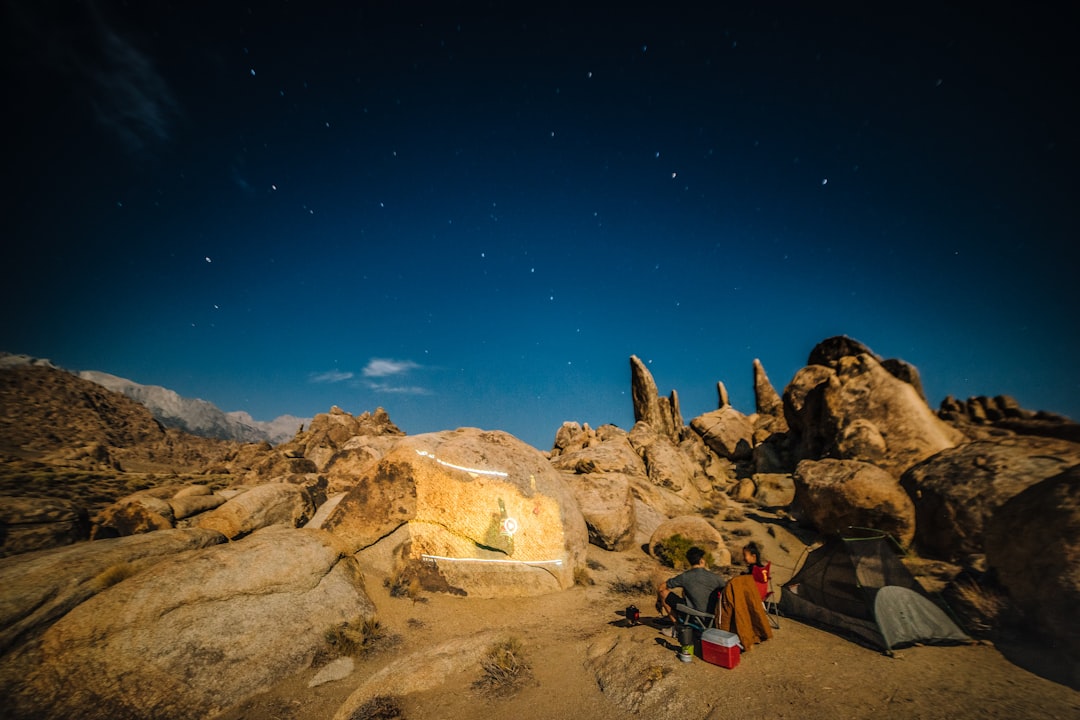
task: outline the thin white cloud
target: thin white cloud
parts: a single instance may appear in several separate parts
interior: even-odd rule
[[[346,371],[331,370],[326,372],[316,373],[312,373],[309,377],[309,381],[313,383],[337,383],[349,380],[354,377],[354,373]]]
[[[364,377],[375,378],[379,378],[405,374],[412,370],[420,368],[420,365],[412,361],[406,360],[402,361],[389,359],[376,358],[372,358],[362,372]]]
[[[413,395],[432,395],[432,391],[426,388],[417,386],[395,386],[383,383],[368,382],[367,386],[376,392],[392,394]]]

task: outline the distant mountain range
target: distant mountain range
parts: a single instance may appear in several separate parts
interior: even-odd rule
[[[258,442],[265,441],[276,444],[292,439],[301,425],[310,423],[310,419],[285,414],[269,421],[257,421],[244,411],[225,412],[208,401],[183,397],[174,391],[160,386],[144,385],[103,372],[88,370],[71,374],[122,394],[146,407],[162,425],[204,437],[245,442]],[[0,368],[27,365],[45,366],[60,369],[48,360],[0,352]]]

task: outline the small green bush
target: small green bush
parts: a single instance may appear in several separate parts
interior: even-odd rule
[[[664,564],[679,570],[687,569],[689,565],[686,559],[686,553],[695,543],[679,534],[675,534],[653,546],[653,554]],[[714,563],[711,553],[706,551],[704,560],[707,567],[712,567]]]

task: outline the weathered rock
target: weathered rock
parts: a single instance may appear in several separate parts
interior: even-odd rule
[[[671,490],[692,503],[701,503],[703,499],[712,489],[711,483],[698,466],[693,463],[685,454],[666,437],[660,437],[642,448],[648,477],[654,484]]]
[[[121,499],[99,512],[92,520],[91,539],[97,539],[124,536],[172,528],[175,521],[171,504],[149,492],[139,492]]]
[[[701,471],[694,474],[696,478],[703,474],[703,479],[708,485],[698,484],[699,489],[703,492],[708,492],[709,488],[716,490],[725,490],[733,481],[735,476],[733,463],[729,460],[722,458],[710,450],[701,437],[696,432],[688,432],[677,448]]]
[[[362,681],[359,685],[334,714],[333,720],[353,720],[359,717],[356,712],[366,702],[378,696],[402,696],[437,688],[447,683],[449,679],[463,673],[478,674],[481,658],[485,656],[493,645],[506,637],[499,631],[491,630],[466,637],[451,640],[434,647],[427,647],[390,663]]]
[[[875,359],[880,361],[880,357],[875,354],[864,344],[847,336],[833,336],[820,342],[812,349],[808,359],[808,365],[815,365],[828,367],[834,369],[840,360],[847,357],[856,357],[863,354],[871,356]]]
[[[205,496],[213,494],[213,490],[206,485],[197,484],[185,485],[178,490],[171,496],[175,499],[196,496]]]
[[[85,600],[145,566],[145,561],[158,562],[161,557],[226,541],[222,535],[213,531],[188,529],[170,529],[157,532],[84,543],[24,554],[0,560],[0,655],[19,642],[35,636],[55,620]]]
[[[871,528],[892,534],[904,546],[910,545],[915,533],[915,510],[911,500],[891,474],[873,465],[851,460],[826,459],[819,461],[805,460],[799,463],[793,477],[796,495],[795,500],[803,519],[823,534],[842,533],[850,527]]]
[[[659,396],[655,381],[651,373],[640,359],[632,355],[630,359],[631,373],[631,388],[635,422],[645,422],[657,432],[677,442],[682,431],[682,423],[680,418],[677,425],[672,413],[672,406],[678,403]]]
[[[785,507],[794,502],[796,492],[793,478],[790,474],[770,473],[760,473],[753,476],[754,489],[753,500],[758,504],[765,507]]]
[[[690,515],[673,518],[662,523],[653,533],[649,543],[649,551],[652,556],[669,567],[686,569],[685,551],[692,546],[698,546],[707,553],[707,564],[712,567],[730,566],[731,562],[731,554],[718,530],[699,516]]]
[[[722,381],[717,381],[718,409],[721,409],[730,406],[730,399],[728,391],[725,385]]]
[[[218,495],[207,494],[209,495],[191,495],[179,496],[167,501],[173,512],[173,516],[177,521],[218,507],[226,502],[226,498]]]
[[[71,544],[89,536],[89,521],[86,510],[68,500],[0,496],[0,557]]]
[[[753,479],[744,477],[739,480],[734,492],[732,496],[735,501],[742,502],[747,502],[753,500],[756,490],[756,486]]]
[[[51,626],[40,638],[40,646],[21,659],[28,662],[25,683],[4,689],[16,717],[107,719],[116,718],[208,718],[310,665],[315,654],[326,647],[325,633],[342,623],[372,617],[375,610],[363,589],[363,579],[355,561],[341,542],[323,531],[274,528],[255,533],[240,542],[216,546],[164,560],[83,602]]]
[[[767,415],[783,421],[783,401],[770,381],[759,359],[753,359],[753,375],[756,413],[763,415]],[[787,428],[785,421],[782,428],[778,426],[775,431],[786,432]]]
[[[637,521],[631,484],[626,475],[619,473],[596,473],[577,475],[566,473],[564,477],[571,487],[586,522],[591,543],[607,550],[619,551],[629,549],[634,543],[634,535]]]
[[[647,506],[666,519],[672,517],[694,513],[700,510],[700,505],[691,502],[669,489],[655,484],[647,477],[627,475],[633,495],[641,503]],[[640,519],[641,513],[640,508],[637,513]]]
[[[795,464],[789,448],[787,433],[776,432],[770,434],[764,439],[753,446],[753,461],[755,470],[759,473],[788,473],[793,471]]]
[[[703,440],[708,447],[722,457],[735,461],[751,459],[754,429],[747,417],[733,408],[729,406],[698,416],[692,420],[690,426]]]
[[[985,539],[987,562],[1016,605],[1023,611],[1030,623],[1067,650],[1074,659],[1074,667],[1080,668],[1080,625],[1076,621],[1076,609],[1080,602],[1080,464],[1056,476],[1036,483],[1012,497],[995,510],[986,524]]]
[[[892,375],[898,379],[912,386],[925,403],[927,401],[920,374],[915,366],[901,359],[886,359],[880,362],[884,368]]]
[[[984,552],[983,536],[986,523],[995,510],[1012,497],[1028,487],[1062,472],[1080,462],[1080,445],[1059,440],[1029,436],[1006,436],[990,441],[977,441],[946,450],[911,468],[900,481],[915,504],[917,524],[916,543],[921,552],[946,559],[962,559]]]
[[[314,514],[315,506],[309,493],[302,487],[286,483],[272,483],[253,487],[217,508],[200,516],[197,523],[198,527],[214,530],[231,539],[235,539],[261,528],[277,524],[295,527],[302,525]]]
[[[697,717],[689,706],[692,702],[685,691],[685,680],[682,676],[674,652],[655,654],[655,636],[608,631],[593,640],[588,648],[585,668],[593,674],[597,685],[606,697],[627,717],[657,718],[682,717]]]
[[[304,526],[309,528],[322,529],[325,521],[341,501],[346,496],[347,492],[337,492],[329,495],[326,501],[318,507],[315,513],[311,518]]]
[[[357,480],[368,466],[377,461],[381,454],[369,447],[358,447],[350,449],[338,450],[326,464],[325,474],[330,492],[346,492],[354,486]]]
[[[309,688],[344,679],[353,673],[355,666],[355,661],[352,657],[347,656],[337,658],[321,668],[316,674],[308,683]]]
[[[836,458],[858,460],[875,464],[898,477],[912,465],[963,440],[962,434],[936,417],[912,385],[895,378],[870,354],[840,356],[831,367],[812,365],[800,370],[785,391],[785,411],[791,432],[796,459]]]
[[[644,461],[629,441],[625,432],[622,436],[594,444],[584,448],[568,451],[551,459],[552,466],[560,470],[579,474],[598,473],[621,473],[631,475],[647,475],[647,470]]]
[[[574,584],[574,571],[584,566],[588,537],[586,525],[570,488],[541,452],[506,433],[466,428],[406,438],[363,475],[323,525],[346,540],[356,550],[370,546],[405,525],[408,532],[407,558],[413,563],[424,563],[424,556],[436,559],[438,570],[449,586],[472,595],[493,597],[530,595],[568,588]]]

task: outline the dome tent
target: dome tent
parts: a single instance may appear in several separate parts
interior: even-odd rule
[[[833,537],[807,555],[804,564],[782,588],[780,610],[786,615],[807,620],[861,640],[890,654],[895,647],[916,643],[939,644],[961,643],[971,641],[930,597],[900,560],[891,538],[881,533],[867,533],[858,537]]]

